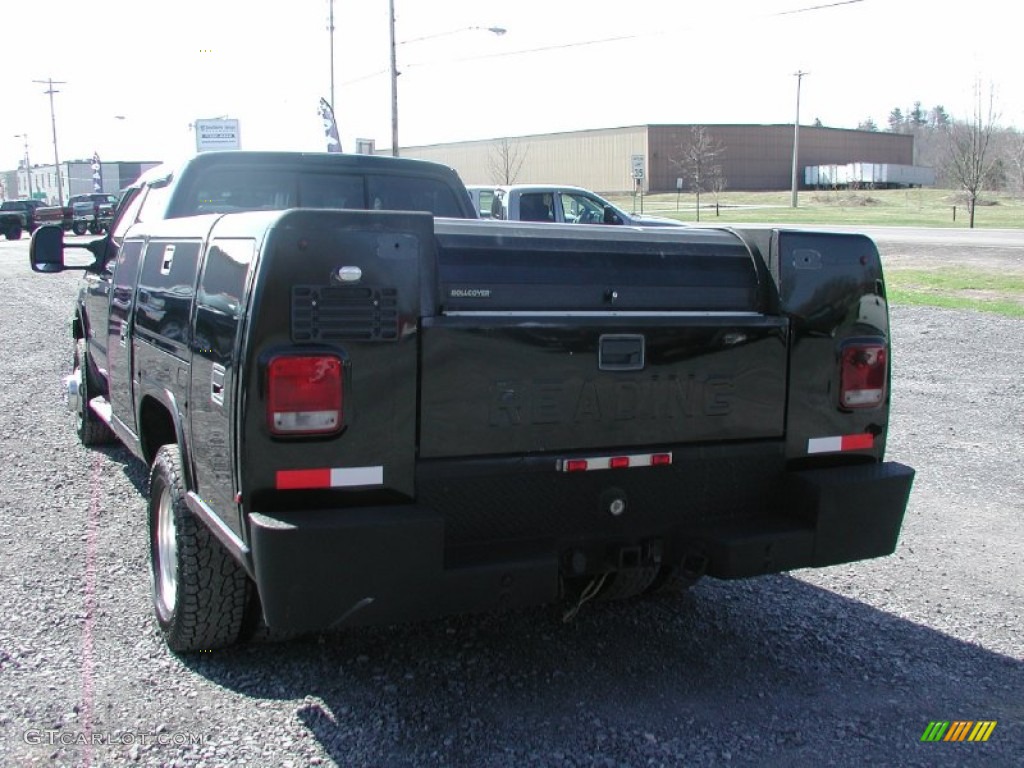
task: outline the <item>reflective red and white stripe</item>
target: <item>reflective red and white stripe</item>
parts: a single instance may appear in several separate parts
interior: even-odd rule
[[[830,453],[863,450],[874,448],[874,436],[868,433],[860,434],[808,439],[807,454]]]
[[[646,467],[666,466],[672,464],[672,452],[660,453],[620,455],[567,459],[559,460],[557,466],[559,472],[575,472]]]
[[[277,490],[341,488],[382,486],[383,482],[383,466],[369,466],[368,467],[328,468],[285,470],[276,471],[276,481],[275,486]]]

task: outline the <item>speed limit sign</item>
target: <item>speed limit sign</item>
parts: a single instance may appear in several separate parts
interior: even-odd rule
[[[636,154],[631,156],[632,172],[633,179],[640,180],[645,179],[645,156],[641,154]]]

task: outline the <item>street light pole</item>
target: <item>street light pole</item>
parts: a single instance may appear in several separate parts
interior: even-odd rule
[[[792,167],[791,207],[796,208],[798,204],[798,160],[799,138],[800,93],[802,77],[810,73],[798,70],[794,75],[797,79],[796,112],[794,128]]]
[[[465,31],[478,30],[488,31],[497,36],[505,35],[507,29],[496,26],[489,27],[471,26],[406,40],[396,43],[395,26],[394,0],[389,0],[390,63],[391,101],[392,156],[399,157],[398,130],[398,77],[396,49],[398,44],[406,44],[454,34]]]
[[[32,200],[32,191],[31,168],[29,156],[28,134],[22,133],[14,136],[24,139],[24,160],[28,193],[28,198]]]
[[[63,81],[53,81],[51,77],[46,80],[34,80],[34,82],[48,85],[48,90],[43,92],[49,95],[53,138],[55,168],[57,181],[58,201],[59,206],[63,207],[64,203],[63,192],[63,184],[60,169],[53,95],[60,92],[56,90],[52,87],[56,84],[67,84]]]
[[[398,138],[398,95],[397,91],[398,85],[398,75],[396,57],[395,23],[394,0],[389,0],[390,59],[391,97],[391,110],[392,156],[399,157]]]

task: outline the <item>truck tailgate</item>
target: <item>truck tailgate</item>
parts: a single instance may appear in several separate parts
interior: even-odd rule
[[[767,313],[766,277],[740,238],[725,231],[694,229],[634,232],[625,228],[437,222],[436,288],[431,315],[423,318],[420,370],[421,381],[419,454],[422,458],[622,449],[727,440],[776,439],[784,434],[788,320]]]

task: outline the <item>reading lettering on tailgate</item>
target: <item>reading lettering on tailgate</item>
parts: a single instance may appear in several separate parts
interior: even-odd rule
[[[678,377],[655,375],[614,381],[566,381],[553,378],[538,378],[530,380],[501,380],[494,382],[489,415],[489,424],[494,427],[515,427],[523,425],[576,424],[655,420],[659,421],[710,416],[726,416],[732,412],[735,395],[735,385],[731,377],[719,375]]]

